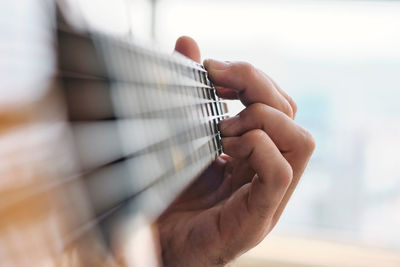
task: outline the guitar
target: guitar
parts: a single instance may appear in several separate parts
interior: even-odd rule
[[[0,266],[132,266],[136,265],[149,266],[129,258],[132,254],[129,248],[131,241],[142,234],[143,227],[150,225],[166,208],[222,151],[217,123],[228,116],[226,103],[219,99],[204,67],[179,54],[168,55],[151,48],[138,45],[129,38],[115,37],[77,25],[58,2],[46,1],[26,1],[25,9],[21,9],[17,4],[9,3],[4,10],[26,16],[24,22],[10,26],[10,31],[3,34],[4,59],[10,59],[1,71],[2,82],[0,116]],[[18,43],[23,38],[33,41]]]

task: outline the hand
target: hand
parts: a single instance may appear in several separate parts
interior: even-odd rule
[[[294,190],[306,166],[315,146],[313,139],[309,133],[294,122],[297,107],[293,100],[268,76],[247,63],[237,62],[221,62],[213,60],[205,60],[204,65],[216,87],[219,97],[230,99],[240,99],[246,107],[240,114],[221,122],[219,126],[223,137],[222,144],[225,155],[218,158],[164,213],[157,221],[159,231],[163,262],[165,266],[222,266],[259,243],[274,227]],[[196,43],[188,37],[181,37],[176,44],[176,50],[198,62],[200,61],[200,53]]]

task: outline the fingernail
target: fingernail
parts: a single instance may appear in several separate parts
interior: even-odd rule
[[[236,123],[239,118],[238,116],[233,116],[235,117],[228,118],[224,120],[222,120],[219,124],[219,129],[222,133],[223,132],[233,124]]]
[[[224,70],[228,68],[230,64],[225,62],[212,59],[208,59],[204,61],[204,66],[208,69],[220,70]]]

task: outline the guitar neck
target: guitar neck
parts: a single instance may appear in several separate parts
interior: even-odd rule
[[[171,56],[136,45],[130,41],[93,32],[87,33],[77,33],[61,25],[58,29],[59,62],[60,76],[64,85],[69,118],[78,143],[77,148],[80,162],[90,180],[96,180],[96,173],[102,173],[104,169],[120,171],[127,168],[127,175],[114,174],[113,184],[129,185],[130,189],[126,194],[126,200],[143,193],[150,187],[156,188],[161,183],[170,199],[162,199],[156,211],[151,211],[151,207],[146,207],[142,210],[157,215],[174,197],[185,186],[221,152],[220,138],[217,127],[218,122],[227,115],[226,105],[217,96],[204,68],[200,65],[180,55]],[[109,207],[96,207],[100,201],[95,201],[96,210],[108,210]],[[108,196],[98,196],[97,190],[94,195],[102,199]],[[120,199],[121,194],[116,192]]]
[[[87,30],[79,30],[70,26],[61,13],[57,11],[57,19],[53,25],[44,25],[43,29],[53,36],[55,51],[53,55],[57,63],[40,107],[40,115],[29,122],[29,129],[39,137],[27,145],[23,139],[25,128],[18,127],[8,134],[14,141],[9,153],[23,151],[31,160],[18,160],[2,169],[2,177],[18,181],[0,189],[1,195],[8,199],[0,204],[0,216],[5,219],[0,225],[0,244],[6,247],[10,234],[15,240],[15,233],[11,234],[6,230],[12,227],[19,229],[19,239],[28,231],[44,234],[49,224],[54,224],[55,233],[46,233],[46,242],[36,249],[44,248],[53,254],[54,247],[58,247],[57,254],[81,246],[99,246],[106,250],[112,245],[114,236],[124,234],[115,232],[123,222],[141,216],[152,222],[222,151],[217,123],[228,115],[226,103],[219,99],[205,69],[199,64],[179,54],[168,55],[151,48],[137,45],[130,40]],[[41,170],[30,175],[29,180],[22,177],[33,168]],[[46,157],[33,159],[38,150],[45,151]],[[47,114],[62,111],[56,118]],[[58,163],[48,167],[50,158]],[[20,167],[20,172],[15,173],[14,166]],[[34,214],[26,213],[30,209]]]

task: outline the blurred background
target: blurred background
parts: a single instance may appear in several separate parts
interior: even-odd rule
[[[176,39],[182,35],[189,35],[198,41],[203,57],[224,60],[242,60],[250,62],[270,75],[295,99],[299,107],[296,120],[315,136],[317,147],[309,166],[278,226],[269,237],[256,248],[238,259],[234,266],[400,266],[400,162],[398,158],[400,130],[400,1],[340,1],[318,0],[311,1],[201,0],[125,0],[113,1],[112,9],[108,0],[85,0],[80,3],[91,25],[116,34],[129,34],[139,41],[155,42],[164,49],[172,51]],[[239,112],[242,107],[238,102],[230,105],[233,114]]]

